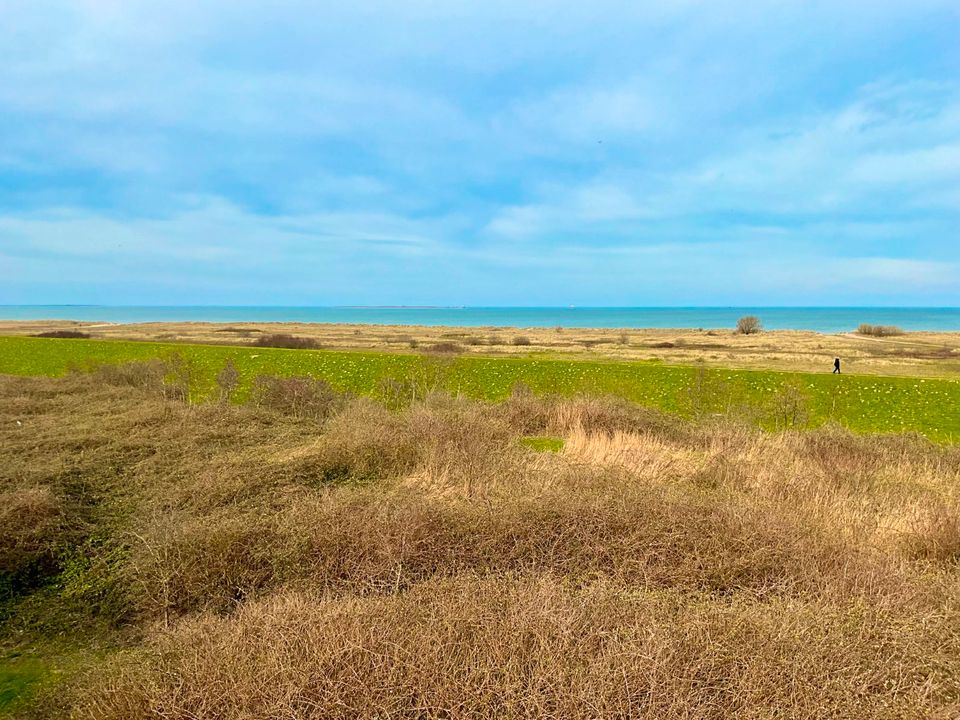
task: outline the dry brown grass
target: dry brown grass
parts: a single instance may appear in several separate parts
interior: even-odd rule
[[[910,436],[860,437],[832,427],[812,432],[765,433],[726,419],[695,425],[610,399],[540,399],[519,387],[509,401],[495,405],[431,394],[391,410],[366,399],[332,396],[309,420],[295,402],[189,405],[164,392],[163,373],[149,365],[57,380],[0,378],[0,555],[4,571],[60,582],[66,549],[112,547],[115,559],[90,565],[114,573],[127,649],[62,690],[52,712],[92,718],[421,717],[953,717],[960,708],[960,451]],[[554,434],[566,440],[560,453],[536,453],[518,443],[525,434]],[[97,571],[75,586],[109,593]],[[17,592],[29,600],[34,586],[24,582]]]
[[[23,486],[0,492],[0,534],[4,539],[0,552],[0,572],[15,573],[25,566],[37,561],[50,551],[50,542],[57,535],[63,512],[60,501],[49,486]]]
[[[932,645],[953,618],[896,616],[881,609],[704,597],[693,598],[681,593],[631,593],[606,581],[578,591],[551,574],[428,582],[407,593],[366,598],[324,598],[295,591],[247,605],[229,619],[202,615],[157,636],[146,651],[124,659],[81,704],[77,717],[102,719],[140,717],[217,718],[495,717],[798,718],[823,717],[870,718],[935,717],[922,709],[936,706],[946,676],[957,670],[949,648]]]

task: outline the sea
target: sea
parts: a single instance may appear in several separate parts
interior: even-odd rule
[[[26,305],[0,305],[0,320],[60,319],[108,323],[177,322],[289,322],[494,327],[635,328],[693,328],[712,329],[733,328],[738,318],[749,314],[759,317],[765,329],[811,330],[826,333],[851,332],[861,324],[894,325],[909,331],[960,331],[960,308],[894,307],[399,307],[191,306]]]

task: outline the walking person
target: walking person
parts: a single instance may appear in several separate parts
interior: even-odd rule
[[[841,370],[840,369],[840,365],[841,363],[840,358],[835,358],[834,362],[834,366],[833,373],[836,374],[840,374]]]

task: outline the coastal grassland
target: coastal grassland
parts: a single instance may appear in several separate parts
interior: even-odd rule
[[[0,321],[0,335],[31,335],[53,332],[79,332],[100,339],[217,344],[251,345],[270,335],[283,334],[318,343],[324,349],[409,353],[439,346],[458,347],[461,352],[495,356],[523,356],[531,353],[569,359],[630,361],[657,359],[669,364],[818,373],[831,368],[835,357],[842,357],[844,368],[854,374],[893,375],[927,377],[960,377],[960,332],[911,332],[895,337],[870,337],[851,332],[840,334],[779,330],[743,336],[731,329],[625,329],[395,326],[304,323],[252,323],[160,322],[132,324],[88,323],[73,321]]]
[[[960,379],[821,374],[676,366],[653,362],[622,362],[602,360],[571,360],[532,354],[524,357],[436,356],[379,352],[321,351],[144,342],[48,339],[0,336],[0,373],[19,375],[60,375],[71,369],[90,369],[100,364],[152,359],[177,360],[175,365],[190,396],[197,401],[218,396],[216,378],[229,359],[237,370],[236,400],[244,400],[258,375],[307,376],[327,381],[334,389],[383,399],[435,389],[487,400],[506,399],[519,384],[535,393],[613,395],[656,408],[688,416],[736,411],[754,415],[759,424],[769,427],[783,424],[816,426],[832,420],[856,431],[917,431],[937,440],[960,440]]]
[[[960,708],[960,451],[913,435],[856,435],[836,426],[767,433],[730,415],[685,419],[609,396],[547,397],[520,391],[496,403],[434,391],[397,400],[322,393],[324,412],[303,413],[303,380],[265,403],[185,402],[174,369],[147,364],[47,377],[0,376],[0,682],[11,682],[19,717],[132,718],[587,718],[621,716],[656,718],[954,718]]]

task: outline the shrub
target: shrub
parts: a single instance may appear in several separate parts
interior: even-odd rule
[[[513,385],[510,397],[500,406],[501,412],[509,425],[522,435],[530,435],[544,433],[550,425],[554,403],[551,398],[537,397],[526,383],[518,382]]]
[[[161,360],[149,360],[151,361],[134,362],[115,364],[105,364],[97,367],[94,375],[96,379],[107,385],[144,388],[162,390],[167,369],[166,365]]]
[[[323,435],[310,451],[295,460],[292,466],[298,482],[315,487],[334,485],[355,485],[404,474],[413,468],[418,449],[405,430],[401,417],[366,399],[357,399],[350,403],[326,424]]]
[[[768,402],[767,411],[770,421],[779,430],[806,427],[810,421],[809,396],[800,383],[796,382],[785,383]]]
[[[760,333],[762,330],[762,324],[759,318],[753,315],[741,317],[737,322],[736,327],[736,331],[741,334],[747,335]]]
[[[87,339],[91,337],[89,333],[73,330],[56,330],[52,331],[48,331],[36,334],[35,337],[48,338],[71,339]]]
[[[267,347],[297,349],[318,349],[322,347],[320,343],[315,339],[295,336],[288,334],[271,334],[260,337],[252,344],[257,347]]]
[[[164,365],[165,371],[163,391],[167,398],[186,402],[191,399],[191,389],[195,387],[198,370],[193,360],[189,360],[180,353],[176,353],[168,358]]]
[[[398,379],[389,377],[379,379],[377,396],[386,407],[395,410],[405,407],[416,400],[421,399],[427,391],[423,383],[411,378]]]
[[[457,343],[448,341],[445,341],[432,344],[424,348],[424,351],[429,353],[446,354],[456,354],[464,351],[463,347]]]
[[[325,419],[342,407],[345,396],[333,390],[327,382],[309,377],[297,377],[283,378],[261,375],[255,379],[252,394],[253,401],[257,406],[301,417],[307,417],[315,419]]]
[[[690,416],[701,419],[711,415],[723,414],[731,411],[734,400],[734,394],[732,388],[723,378],[722,374],[699,365],[684,394],[679,398],[683,408]]]
[[[515,336],[512,340],[512,344],[516,346],[527,346],[531,345],[531,341],[529,337],[523,336]]]
[[[901,327],[890,325],[882,325],[860,324],[856,332],[861,335],[877,337],[882,337],[897,336],[905,334]]]
[[[0,493],[0,573],[15,575],[43,557],[52,553],[54,542],[63,522],[62,502],[48,486],[29,486]]]
[[[78,545],[71,544],[64,550],[60,559],[61,572],[57,579],[57,583],[61,589],[61,597],[74,606],[75,610],[95,615],[114,624],[130,618],[133,610],[130,604],[133,594],[128,584],[126,565],[128,550],[123,543],[96,533]]]
[[[216,379],[217,385],[220,391],[220,397],[222,401],[229,400],[239,384],[239,372],[233,360],[228,358]]]

